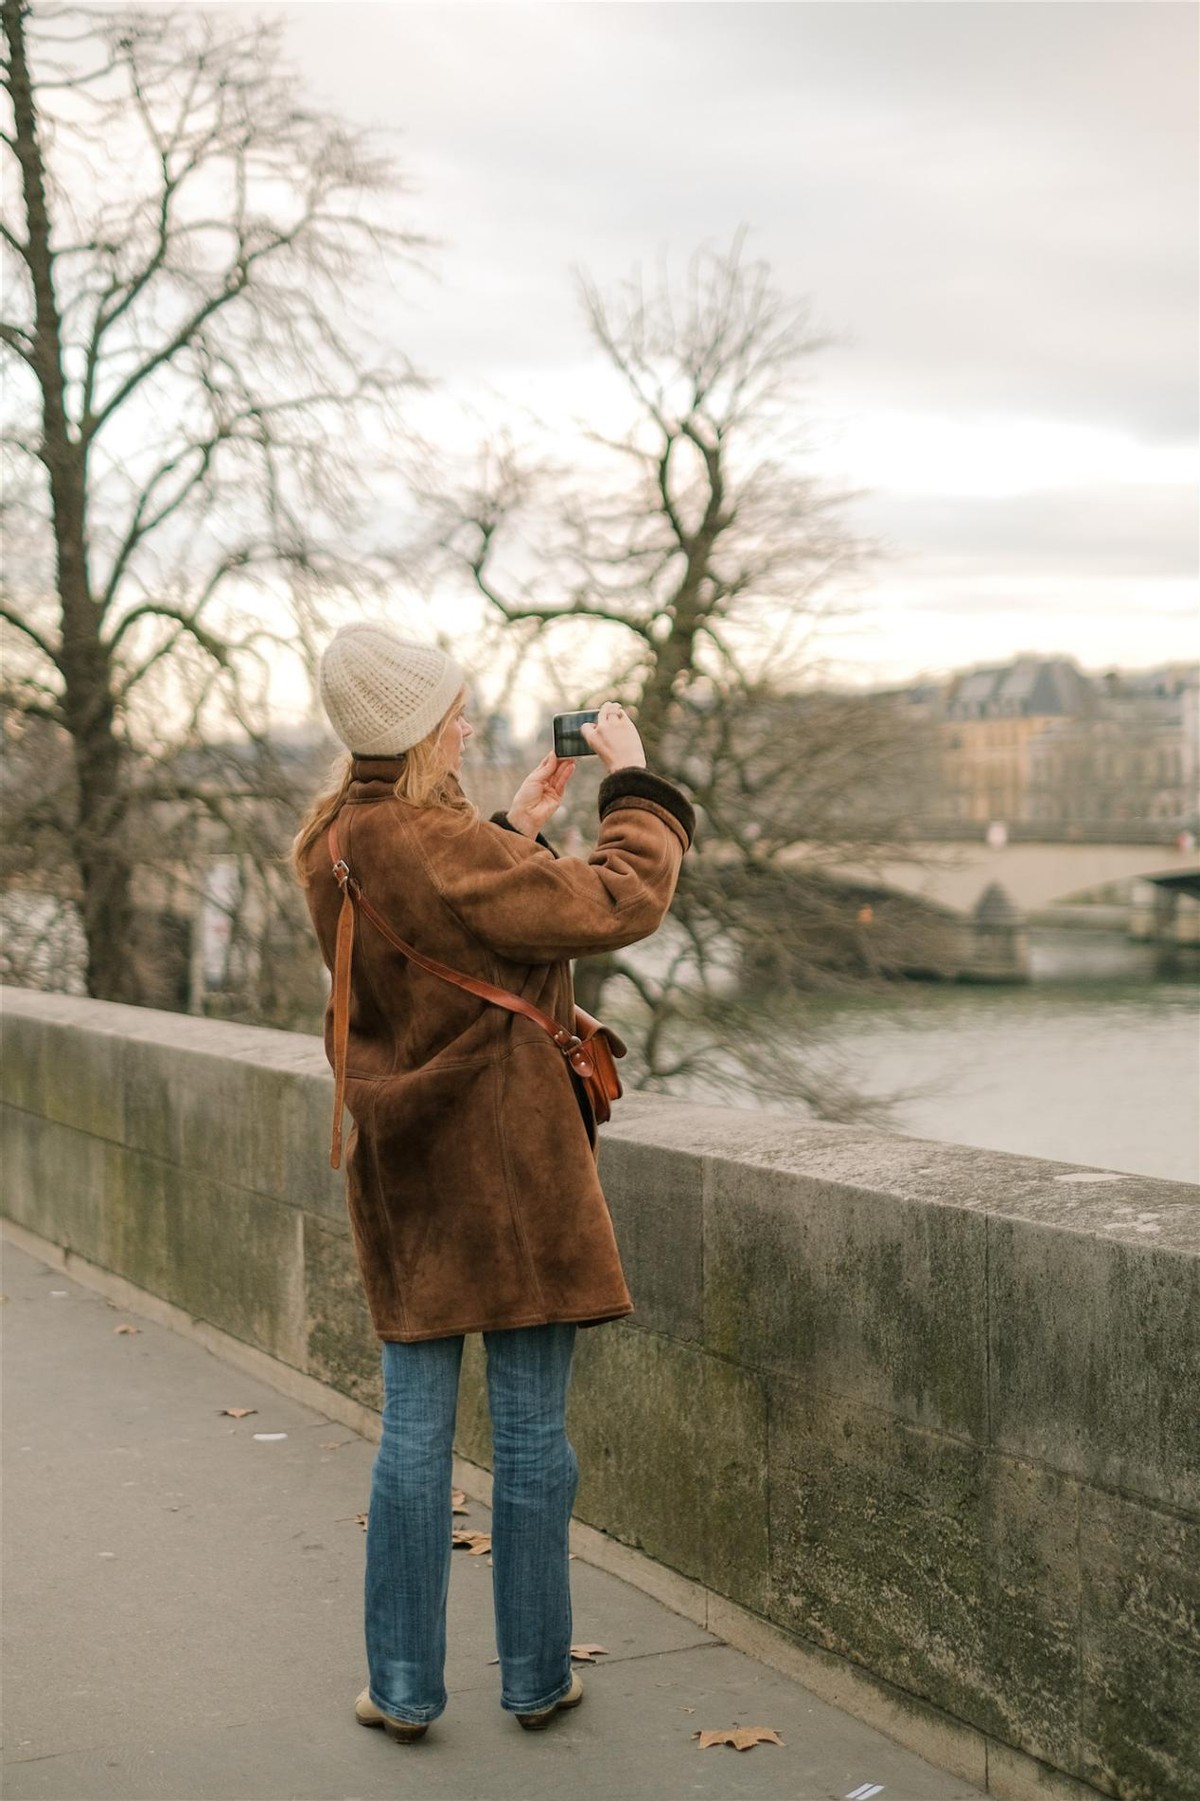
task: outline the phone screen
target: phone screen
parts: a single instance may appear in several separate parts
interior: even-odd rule
[[[596,723],[599,709],[561,714],[553,718],[554,751],[557,756],[564,758],[574,758],[596,754],[580,733],[579,726],[585,723]]]

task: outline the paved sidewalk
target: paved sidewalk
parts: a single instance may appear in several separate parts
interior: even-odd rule
[[[158,1324],[136,1316],[7,1243],[3,1244],[4,1618],[5,1784],[8,1801],[539,1801],[705,1801],[836,1801],[855,1793],[876,1801],[962,1801],[979,1794],[625,1583],[577,1558],[573,1565],[574,1641],[609,1647],[594,1667],[581,1665],[587,1698],[541,1733],[527,1734],[500,1708],[488,1559],[454,1552],[449,1621],[448,1708],[421,1742],[403,1747],[354,1723],[353,1700],[365,1681],[360,1623],[365,1535],[354,1517],[366,1509],[375,1445]],[[772,1726],[785,1743],[700,1750],[691,1732],[740,1724]],[[487,1531],[489,1512],[473,1501],[463,1526]],[[226,1406],[256,1409],[242,1420],[223,1416]]]

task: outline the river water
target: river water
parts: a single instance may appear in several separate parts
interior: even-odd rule
[[[925,987],[884,1008],[854,1010],[831,1022],[830,1041],[839,1050],[847,1073],[864,1092],[882,1095],[925,1084],[931,1092],[897,1103],[890,1116],[891,1127],[907,1134],[1190,1182],[1200,1182],[1200,1035],[1196,988],[1164,983],[1154,989],[1047,985],[1015,990]]]
[[[1153,979],[1143,947],[1071,933],[1062,941],[1048,932],[1032,943],[1034,982],[1011,986],[908,982],[871,997],[797,996],[797,1023],[822,1065],[832,1059],[839,1079],[860,1093],[882,1098],[919,1087],[919,1096],[899,1101],[889,1112],[884,1127],[915,1136],[1190,1182],[1200,1182],[1200,986],[1190,979]],[[729,1096],[725,1104],[754,1105],[751,1098]]]

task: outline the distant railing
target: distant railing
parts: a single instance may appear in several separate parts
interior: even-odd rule
[[[1200,842],[1200,815],[1186,820],[1122,822],[1098,820],[1063,823],[1006,819],[1002,821],[1009,842],[1067,845],[1078,844],[1149,845],[1178,848],[1181,835],[1190,833],[1193,844]],[[916,843],[925,841],[977,843],[986,842],[990,822],[970,820],[950,820],[940,818],[909,818],[905,840]]]

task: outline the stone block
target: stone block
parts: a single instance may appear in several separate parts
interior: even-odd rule
[[[44,1022],[20,1011],[12,1004],[10,989],[3,990],[3,1009],[0,1015],[0,1100],[6,1105],[36,1115],[44,1115],[44,1080],[48,1035]]]
[[[637,1310],[630,1318],[631,1324],[687,1341],[698,1341],[702,1331],[702,1300],[703,1162],[700,1157],[612,1138],[601,1142],[599,1176],[612,1218],[627,1282]]]
[[[176,1165],[180,1162],[180,1144],[174,1108],[181,1077],[179,1056],[171,1048],[154,1042],[130,1041],[125,1046],[126,1121],[125,1142],[130,1147]]]
[[[1078,1677],[1080,1585],[1078,1545],[1080,1484],[1051,1469],[994,1455],[987,1460],[982,1523],[982,1558],[987,1691],[1003,1723],[999,1736],[1031,1756],[1065,1771],[1076,1766],[1079,1742],[1080,1706]]]
[[[124,1140],[124,1102],[123,1039],[113,1031],[70,1026],[46,1030],[42,1079],[42,1112],[49,1118],[117,1144]]]
[[[569,1433],[580,1462],[577,1516],[744,1606],[765,1613],[767,1541],[765,1400],[760,1382],[748,1372],[665,1337],[618,1323],[579,1331],[568,1408]]]
[[[750,1368],[777,1370],[804,1381],[812,1391],[849,1396],[907,1419],[982,1443],[986,1442],[986,1289],[985,1220],[972,1211],[927,1204],[795,1174],[714,1160],[707,1176],[704,1230],[705,1343],[712,1351]]]
[[[283,1198],[282,1103],[288,1081],[287,1073],[257,1066],[244,1059],[143,1041],[126,1044],[126,1108],[127,1142],[135,1148],[244,1190]]]
[[[376,1337],[364,1296],[353,1241],[347,1227],[336,1227],[312,1214],[302,1214],[306,1314],[305,1325],[308,1373],[365,1405],[382,1413],[383,1393],[380,1340]]]
[[[1022,1222],[989,1220],[990,1381],[992,1436],[995,1446],[1012,1455],[1045,1462],[1070,1475],[1194,1513],[1200,1510],[1200,1430],[1197,1426],[1197,1398],[1200,1394],[1200,1259],[1152,1244],[1133,1245]]]
[[[0,1070],[4,1096],[12,1105],[119,1143],[123,1137],[123,1051],[130,1029],[130,1018],[143,1010],[88,1001],[78,997],[50,995],[4,987],[0,1039]]]
[[[5,1216],[53,1240],[53,1233],[44,1229],[46,1209],[41,1204],[38,1189],[38,1139],[44,1123],[38,1116],[15,1106],[0,1104],[0,1167],[3,1177],[0,1187],[0,1211]]]
[[[979,1448],[845,1398],[814,1395],[806,1385],[776,1375],[769,1389],[770,1595],[765,1612],[780,1625],[984,1730],[996,1731],[1002,1722],[986,1681],[986,1634],[981,1515],[985,1452]]]
[[[168,1233],[168,1219],[179,1174],[174,1167],[160,1159],[109,1144],[105,1147],[105,1205],[107,1220],[107,1266],[150,1293],[167,1296],[171,1285]]]
[[[3,1211],[50,1242],[110,1268],[106,1208],[106,1145],[102,1140],[33,1114],[5,1106]]]
[[[239,1189],[186,1169],[171,1174],[166,1219],[167,1299],[242,1341],[255,1345],[299,1369],[305,1368],[303,1215],[280,1201]]]
[[[335,1171],[329,1166],[330,1134],[334,1085],[328,1070],[295,1070],[281,1090],[279,1105],[282,1160],[281,1198],[309,1213],[344,1227],[348,1219],[345,1191],[345,1170],[348,1141],[353,1121],[345,1114],[342,1168]]]
[[[1110,1493],[1084,1489],[1081,1499],[1080,1548],[1082,1567],[1082,1777],[1120,1801],[1194,1801],[1200,1793],[1200,1524]]]

